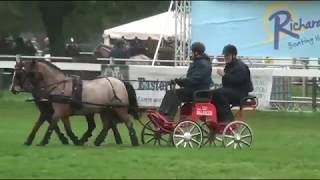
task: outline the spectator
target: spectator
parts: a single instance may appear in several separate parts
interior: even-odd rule
[[[27,48],[25,43],[23,39],[24,38],[19,37],[17,39],[16,37],[15,44],[14,51],[13,49],[14,54],[26,55]]]
[[[50,54],[50,42],[48,37],[46,37],[45,39],[44,37],[43,44],[43,54]]]
[[[71,37],[70,42],[71,43],[67,44],[65,52],[65,55],[68,57],[79,57],[80,55],[80,49],[76,43],[75,44],[73,37],[72,39]]]
[[[124,46],[124,42],[120,40],[117,40],[115,44],[111,51],[110,57],[123,59],[127,59],[129,58],[129,54],[128,49]],[[113,63],[118,64],[125,64],[125,61],[116,61]]]
[[[28,40],[27,42],[26,40],[25,47],[26,45],[25,49],[26,47],[25,54],[25,55],[34,56],[36,55],[37,51],[32,42],[30,41],[32,40]]]
[[[7,41],[5,37],[1,36],[0,37],[0,54],[10,54],[10,50],[11,52],[9,42]]]

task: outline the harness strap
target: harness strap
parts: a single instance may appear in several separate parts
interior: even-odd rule
[[[69,80],[71,79],[65,79],[63,80],[49,84],[48,84],[44,86],[41,86],[38,88],[42,89],[47,88],[51,86],[59,84],[64,83]]]
[[[109,82],[112,88],[112,89],[114,96],[113,98],[119,100],[121,103],[121,99],[117,96],[113,86],[109,78],[107,77],[105,77]]]
[[[65,90],[66,85],[65,87],[66,82],[70,79],[64,79],[64,80],[56,82],[43,86],[37,87],[37,89],[33,90],[33,94],[34,94],[40,98],[40,99],[43,98],[47,98],[53,90],[54,91],[58,86],[58,85],[63,83],[63,87],[64,86],[61,92],[61,95],[63,95]],[[38,96],[37,94],[38,92]],[[54,85],[56,86],[53,86]]]
[[[71,98],[72,96],[72,102],[74,103],[71,103],[74,108],[76,109],[78,108],[79,110],[82,106],[81,101],[82,103],[82,79],[81,81],[80,76],[72,76],[72,93]]]

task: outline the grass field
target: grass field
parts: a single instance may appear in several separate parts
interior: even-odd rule
[[[301,179],[320,178],[320,157],[318,152],[320,148],[320,135],[319,130],[320,124],[319,113],[257,112],[252,120],[248,121],[254,133],[254,146],[250,149],[236,151],[219,147],[204,147],[197,150],[177,149],[173,147],[155,147],[151,145],[141,145],[137,147],[131,147],[127,130],[123,124],[119,125],[124,143],[123,145],[116,145],[110,132],[104,144],[99,147],[93,146],[93,140],[101,129],[100,119],[96,116],[97,129],[87,145],[83,146],[62,145],[54,133],[49,144],[45,147],[36,146],[40,141],[44,134],[47,124],[42,127],[32,146],[28,147],[23,144],[37,117],[38,113],[34,105],[23,101],[29,96],[24,94],[14,96],[5,91],[0,101],[0,178],[8,179],[13,178],[43,178],[76,178],[80,179],[91,178],[145,178],[149,179],[158,178],[186,178],[191,179],[214,178],[242,178],[249,179],[294,178]],[[74,132],[80,137],[85,130],[86,124],[83,117],[73,117],[71,121]],[[140,137],[141,126],[135,122],[136,129]]]

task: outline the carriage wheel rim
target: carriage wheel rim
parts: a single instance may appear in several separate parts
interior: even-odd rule
[[[213,131],[212,133],[205,122],[202,122],[200,126],[203,131],[203,143],[204,147],[206,145],[218,147],[219,146],[223,146],[222,142],[222,138],[218,136],[220,136],[220,134],[216,133],[214,135]]]
[[[202,130],[199,125],[195,122],[191,121],[187,120],[189,121],[185,121],[178,123],[174,129],[172,139],[173,137],[173,144],[174,144],[176,148],[182,148],[180,147],[186,148],[188,147],[193,149],[196,148],[200,148],[202,144],[203,139]],[[189,127],[189,129],[187,128],[184,127]]]
[[[251,129],[247,123],[240,121],[235,121],[230,123],[224,128],[223,132],[222,136],[223,134],[222,140],[224,147],[229,148],[227,147],[231,147],[234,149],[239,149],[250,148],[253,142],[253,134]],[[231,127],[233,126],[236,125],[237,127],[238,128],[234,129]]]
[[[160,146],[165,145],[169,145],[170,143],[170,134],[163,134],[158,131],[155,130],[155,127],[151,120],[149,120],[145,125],[142,130],[141,134],[141,138],[142,144],[147,144],[160,145]],[[163,137],[167,135],[169,136],[166,140],[165,137]],[[149,138],[146,138],[147,137]],[[162,143],[163,142],[165,143]]]

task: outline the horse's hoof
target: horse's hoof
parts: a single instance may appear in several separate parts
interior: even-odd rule
[[[88,142],[88,139],[81,139],[79,140],[81,144],[84,144]]]
[[[31,142],[28,141],[24,142],[24,145],[29,146],[33,143]]]
[[[100,146],[102,142],[96,142],[95,140],[94,145],[96,146]]]
[[[117,139],[115,139],[116,143],[116,144],[120,145],[123,144],[122,139],[115,138]]]
[[[132,147],[133,146],[139,146],[139,144],[138,140],[136,136],[130,136],[131,140]]]
[[[65,145],[69,144],[68,139],[64,137],[62,138],[60,138],[61,143]]]
[[[85,143],[78,141],[80,142],[74,142],[74,145],[79,146],[85,145],[83,144]]]
[[[42,143],[37,144],[37,146],[46,146],[48,144],[44,142],[40,142]]]
[[[134,141],[130,144],[132,144],[132,146],[139,146],[139,145],[138,141]]]
[[[87,143],[87,141],[82,141],[81,140],[80,145],[86,145]]]
[[[132,146],[136,146],[135,147],[140,145],[138,144],[132,144]]]

